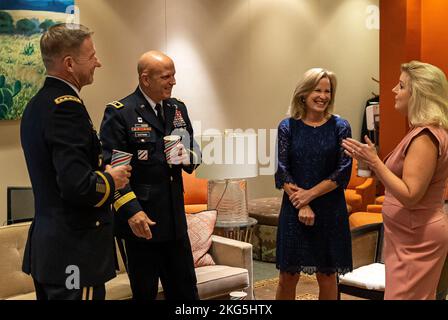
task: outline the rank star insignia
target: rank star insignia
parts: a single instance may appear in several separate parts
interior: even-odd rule
[[[57,105],[61,104],[62,103],[68,101],[72,101],[76,102],[80,104],[82,104],[82,101],[78,98],[74,96],[68,95],[63,96],[59,97],[54,100]]]

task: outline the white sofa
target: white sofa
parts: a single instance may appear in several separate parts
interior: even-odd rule
[[[248,294],[247,299],[253,299],[253,279],[252,244],[212,235],[212,245],[209,251],[217,265],[196,268],[197,282],[200,299],[228,299],[229,292],[244,289]],[[36,299],[32,278],[21,271],[22,259],[29,228],[29,223],[0,227],[0,299],[15,300],[32,300]],[[123,300],[131,298],[131,291],[129,281],[121,256],[119,256],[119,265],[120,269],[117,273],[117,277],[106,283],[106,300]],[[163,291],[160,285],[158,299],[163,299]]]

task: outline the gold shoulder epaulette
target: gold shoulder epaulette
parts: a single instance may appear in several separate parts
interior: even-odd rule
[[[123,105],[122,103],[118,101],[114,101],[107,104],[108,105],[112,106],[118,109],[120,109],[124,107],[124,103]]]
[[[70,95],[65,95],[60,97],[59,97],[54,100],[57,105],[58,105],[64,102],[68,101],[72,101],[76,102],[80,104],[82,104],[82,101],[78,98],[74,96]]]

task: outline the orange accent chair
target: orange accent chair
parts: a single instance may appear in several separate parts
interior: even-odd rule
[[[384,201],[385,196],[383,195],[375,198],[375,204],[368,204],[365,212],[355,212],[349,216],[349,220],[350,230],[367,224],[375,223],[379,223],[383,221],[382,216],[382,205]],[[445,200],[448,200],[448,185],[445,191]]]
[[[352,207],[352,212],[366,211],[367,205],[369,204],[373,204],[375,200],[376,186],[375,179],[371,177],[370,178],[358,177],[357,174],[357,160],[353,158],[353,163],[350,180],[346,190],[344,191],[347,204]]]
[[[374,211],[368,212],[370,211],[364,212],[356,212],[350,215],[349,218],[349,225],[351,230],[358,227],[374,223],[381,223],[383,222],[383,218],[381,213],[381,209],[380,207],[380,212],[378,213]]]
[[[381,213],[382,211],[382,205],[380,204],[372,204],[367,206],[367,212],[376,213]]]
[[[182,173],[183,178],[184,190],[184,195],[185,213],[194,213],[202,211],[207,210],[208,190],[208,180],[196,178],[195,172],[189,174],[184,171]]]
[[[380,204],[371,204],[367,206],[366,212],[356,212],[350,215],[349,217],[349,221],[350,229],[354,229],[354,228],[373,223],[381,223],[383,222],[382,213],[382,205]]]
[[[384,201],[385,197],[383,194],[382,196],[380,196],[376,197],[375,202],[376,205],[382,205]]]
[[[376,197],[375,202],[375,204],[383,204],[384,200],[384,197],[386,196],[382,195],[384,196],[380,196]],[[445,195],[444,197],[445,201],[448,201],[448,183],[445,189]]]

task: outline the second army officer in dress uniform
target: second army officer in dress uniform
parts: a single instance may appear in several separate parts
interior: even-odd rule
[[[80,90],[93,82],[95,69],[102,66],[97,57],[91,31],[83,25],[65,24],[57,24],[48,29],[40,38],[40,48],[47,75],[44,85],[26,106],[21,123],[21,142],[33,190],[35,202],[35,214],[29,233],[23,260],[23,271],[33,277],[37,300],[105,300],[105,283],[115,277],[113,243],[113,216],[109,206],[113,200],[114,191],[127,186],[130,166],[104,167],[101,146],[86,107],[80,97]]]
[[[155,299],[158,291],[158,281],[160,277],[166,299],[177,300],[194,300],[198,298],[193,260],[187,229],[184,207],[182,169],[191,174],[197,166],[199,161],[196,143],[193,138],[193,130],[184,103],[171,97],[171,92],[175,82],[175,69],[173,61],[160,51],[149,51],[141,57],[138,64],[139,86],[133,93],[121,100],[109,104],[106,109],[100,132],[106,164],[110,162],[113,148],[133,154],[132,160],[133,174],[129,184],[126,188],[115,193],[116,229],[118,238],[123,239],[129,277],[134,299],[141,300]],[[182,134],[182,142],[174,165],[168,165],[164,150],[164,135]]]

